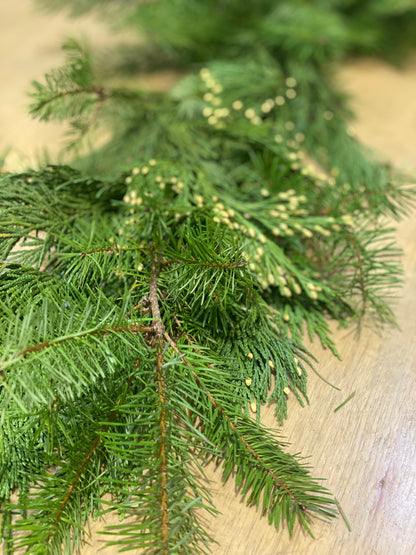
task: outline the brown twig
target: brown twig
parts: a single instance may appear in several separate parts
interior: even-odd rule
[[[158,278],[160,269],[160,265],[156,254],[153,259],[150,284],[148,297],[153,318],[154,318],[154,334],[152,346],[156,346],[157,350],[156,355],[156,361],[158,388],[158,395],[161,409],[159,418],[160,432],[160,448],[159,452],[161,477],[161,496],[160,503],[162,514],[161,531],[162,555],[168,555],[168,535],[169,531],[168,522],[169,515],[168,510],[167,471],[168,460],[167,453],[166,428],[167,428],[166,405],[166,393],[165,378],[163,364],[163,339],[165,331],[165,327],[162,321],[159,304],[158,295]]]
[[[83,333],[51,341],[47,340],[41,343],[25,348],[22,352],[17,355],[17,358],[23,358],[32,353],[40,351],[47,348],[80,338],[101,334],[106,335],[110,333],[124,332],[136,334],[141,333],[148,333],[154,331],[153,326],[141,326],[136,323],[134,323],[127,326],[110,326],[100,329],[90,330]]]
[[[169,259],[163,261],[161,265],[168,265],[176,263],[180,264],[199,265],[208,267],[219,268],[226,268],[241,267],[245,265],[245,261],[241,261],[229,263],[218,263],[194,260]]]

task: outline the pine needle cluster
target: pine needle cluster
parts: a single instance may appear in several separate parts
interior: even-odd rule
[[[367,315],[381,323],[395,323],[389,300],[401,279],[400,253],[387,222],[409,211],[415,191],[391,178],[389,168],[369,159],[348,131],[343,98],[326,79],[328,61],[355,49],[379,45],[376,33],[362,41],[359,25],[376,9],[371,2],[304,3],[257,2],[255,7],[234,2],[178,2],[128,2],[129,23],[158,29],[157,39],[144,49],[161,62],[194,67],[170,92],[156,93],[110,85],[86,47],[73,40],[66,42],[67,63],[34,84],[32,114],[44,120],[67,119],[72,123],[74,148],[98,128],[112,130],[106,145],[74,161],[74,167],[52,165],[18,174],[3,174],[0,180],[0,384],[2,530],[7,553],[70,554],[81,546],[89,517],[117,509],[123,519],[109,530],[122,550],[143,549],[149,553],[207,553],[212,540],[199,517],[201,510],[216,513],[203,470],[208,460],[222,466],[224,481],[232,476],[249,504],[257,505],[277,530],[283,522],[292,534],[296,521],[310,533],[313,516],[329,519],[337,514],[337,503],[299,455],[290,455],[280,434],[260,423],[261,406],[273,401],[278,424],[287,416],[287,398],[293,394],[301,404],[307,402],[307,377],[314,360],[303,344],[306,332],[338,355],[329,331],[329,318],[347,326]],[[411,6],[404,3],[396,21],[416,16]],[[380,20],[389,12],[388,2],[377,4]],[[90,9],[96,2],[70,2],[75,8]],[[317,17],[324,4],[332,7]]]

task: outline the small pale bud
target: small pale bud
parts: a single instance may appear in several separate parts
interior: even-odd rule
[[[243,107],[243,103],[239,100],[237,100],[232,103],[232,108],[237,111],[242,109]]]
[[[252,379],[249,377],[245,379],[245,383],[247,387],[250,387],[252,382]]]
[[[292,77],[288,77],[285,82],[287,86],[291,88],[295,87],[297,83],[296,79]]]
[[[255,117],[256,115],[255,111],[254,110],[250,108],[250,109],[245,110],[244,114],[247,119],[251,119]]]

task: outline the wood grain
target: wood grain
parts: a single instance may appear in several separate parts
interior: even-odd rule
[[[347,555],[410,555],[416,552],[416,265],[416,220],[414,215],[398,225],[397,239],[404,252],[405,283],[395,310],[401,330],[387,329],[380,333],[366,328],[357,342],[352,332],[335,330],[334,336],[342,357],[341,363],[314,342],[310,347],[319,360],[318,371],[342,390],[333,390],[312,373],[309,383],[310,405],[303,409],[291,398],[289,408],[289,418],[281,430],[292,444],[292,450],[309,456],[314,475],[327,478],[326,484],[340,501],[352,527],[349,533],[341,518],[331,523],[316,522],[313,529],[315,541],[298,530],[290,540],[285,529],[277,533],[251,508],[247,508],[237,495],[232,481],[223,486],[218,475],[211,467],[208,471],[217,506],[223,513],[215,519],[207,518],[207,523],[219,545],[213,549],[216,555],[334,554]],[[78,33],[80,27],[92,37],[102,37],[103,31],[99,24],[88,18],[81,23],[68,21],[64,16],[33,14],[30,0],[4,3],[0,7],[0,46],[3,52],[2,73],[4,77],[0,91],[0,123],[2,131],[0,149],[11,142],[24,154],[24,161],[32,161],[40,146],[57,142],[62,129],[33,124],[25,112],[24,91],[32,78],[38,77],[62,60],[58,47],[64,35]],[[348,65],[339,78],[352,95],[358,118],[355,125],[357,136],[399,167],[416,171],[416,63],[410,63],[400,71],[370,60]],[[91,539],[82,551],[84,555],[116,553],[115,548],[105,548],[97,533],[104,522],[92,523]],[[276,426],[272,406],[263,415],[264,424]],[[11,155],[7,159],[8,167],[13,169],[22,164],[22,157]],[[353,392],[355,396],[338,411],[333,410]]]

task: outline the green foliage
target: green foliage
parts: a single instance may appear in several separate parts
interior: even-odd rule
[[[315,358],[305,349],[305,333],[338,355],[329,330],[329,318],[344,326],[367,317],[382,324],[395,322],[390,306],[392,292],[401,282],[401,265],[388,219],[402,217],[414,203],[415,191],[392,178],[389,168],[372,160],[347,130],[345,98],[330,82],[330,63],[352,52],[380,51],[382,40],[396,40],[416,14],[410,3],[337,1],[291,2],[192,1],[101,3],[102,10],[145,30],[152,39],[121,64],[106,59],[107,66],[120,72],[169,65],[189,72],[169,92],[157,93],[112,86],[114,75],[106,75],[87,48],[72,40],[66,43],[67,63],[34,84],[31,111],[39,119],[68,119],[72,126],[71,146],[78,147],[105,130],[108,140],[68,166],[54,166],[0,177],[0,491],[2,498],[2,530],[7,551],[43,554],[73,553],[81,546],[89,518],[117,509],[122,520],[104,533],[118,534],[113,543],[123,550],[143,549],[148,553],[208,553],[211,540],[200,519],[201,511],[215,512],[204,471],[206,461],[222,466],[224,481],[232,475],[248,504],[256,505],[277,530],[283,523],[292,534],[296,520],[310,535],[313,517],[334,518],[338,504],[297,454],[293,457],[279,434],[261,426],[261,408],[273,401],[278,424],[287,417],[287,398],[293,394],[301,404],[307,402],[307,376]],[[69,2],[75,12],[86,11],[99,3],[86,0]],[[361,31],[371,16],[381,23],[366,34]]]

